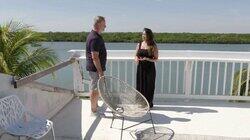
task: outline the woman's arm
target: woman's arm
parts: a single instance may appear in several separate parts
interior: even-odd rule
[[[139,57],[138,59],[137,54],[139,47],[139,43],[138,43],[136,48],[134,61],[137,63],[139,62]]]

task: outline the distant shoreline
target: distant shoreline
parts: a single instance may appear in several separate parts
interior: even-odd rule
[[[249,44],[250,46],[250,43],[170,43],[166,42],[168,43],[156,42],[158,44],[198,44],[196,45],[201,44],[205,44],[203,45],[207,44],[212,45],[212,44],[219,45],[228,45],[226,44],[231,45],[247,45]],[[70,43],[74,43],[72,42],[79,43],[87,43],[84,41],[85,42],[79,41],[42,41],[40,42],[45,42],[49,43],[53,42],[58,43],[60,42],[65,43],[63,42],[68,43],[66,42]],[[105,43],[139,43],[137,42],[109,42],[105,41]]]
[[[175,44],[173,43],[184,44],[250,44],[250,33],[248,34],[225,33],[224,33],[155,33],[155,41],[158,43],[168,43]],[[43,32],[41,34],[45,37],[43,38],[45,39],[40,41],[53,42],[85,42],[88,34],[88,32]],[[103,37],[106,42],[115,43],[136,43],[140,41],[141,37],[141,33],[135,32],[110,32],[108,33],[103,33],[102,35]]]

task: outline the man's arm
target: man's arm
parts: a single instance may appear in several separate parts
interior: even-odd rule
[[[100,61],[99,56],[99,52],[94,51],[92,52],[91,53],[93,61],[94,64],[96,68],[100,78],[102,76],[104,75],[102,70]]]

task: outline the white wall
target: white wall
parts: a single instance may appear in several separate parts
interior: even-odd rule
[[[31,84],[15,89],[13,85],[11,84],[12,78],[13,77],[8,75],[2,74],[0,72],[0,98],[10,95],[14,94],[18,96],[22,102],[27,108],[29,110],[35,115],[42,116],[47,118],[51,118],[52,117],[66,104],[73,98],[73,94],[69,93],[63,93],[51,92],[36,88]]]
[[[14,87],[11,83],[12,79],[12,76],[0,73],[0,98],[11,95],[17,95],[28,110],[29,110],[36,116],[44,117],[50,119],[56,115],[62,108],[72,100],[74,96],[72,93],[62,92],[53,92],[53,90],[46,90],[46,86],[44,89],[38,88],[39,86],[36,85],[31,83],[16,89]],[[1,139],[11,140],[15,140],[19,138],[18,137],[14,137],[10,135],[4,134]],[[46,135],[46,138],[51,138],[49,133],[47,137]],[[3,130],[0,130],[0,136],[3,132]],[[47,87],[47,89],[51,89],[51,87]]]

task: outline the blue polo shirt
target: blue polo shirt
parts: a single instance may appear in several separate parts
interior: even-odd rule
[[[99,57],[101,65],[102,70],[105,71],[106,69],[107,54],[105,44],[103,39],[101,35],[96,32],[97,31],[92,30],[88,35],[87,37],[86,44],[86,70],[89,71],[97,72],[97,70],[93,62],[93,61],[92,57],[91,52],[99,52]]]

